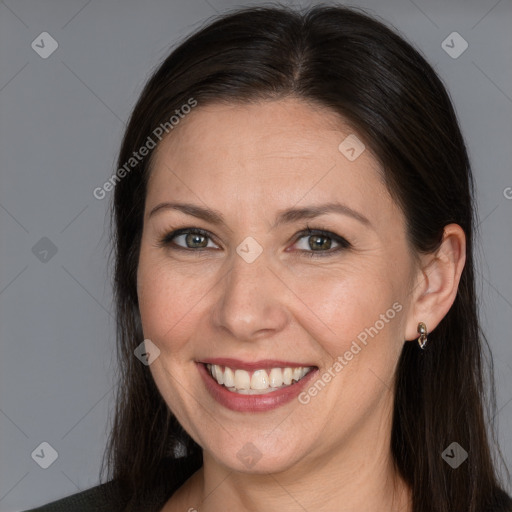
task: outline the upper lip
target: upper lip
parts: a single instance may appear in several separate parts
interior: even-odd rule
[[[300,367],[314,367],[316,366],[308,363],[300,363],[281,360],[264,359],[256,361],[244,361],[234,358],[209,358],[198,361],[204,364],[209,364],[221,366],[226,366],[230,368],[241,369],[251,371],[268,368],[284,368],[289,367],[293,368]]]

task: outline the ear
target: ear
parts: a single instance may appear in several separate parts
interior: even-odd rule
[[[427,332],[433,331],[448,312],[455,300],[461,275],[466,259],[466,237],[462,228],[457,224],[450,224],[445,227],[441,245],[435,253],[420,256],[420,263],[412,291],[412,298],[406,325],[406,340],[413,340],[419,337],[417,330],[418,322],[426,323]]]

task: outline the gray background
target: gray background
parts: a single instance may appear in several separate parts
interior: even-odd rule
[[[0,368],[0,511],[19,511],[97,485],[100,461],[109,427],[109,410],[113,405],[114,321],[107,256],[108,240],[107,208],[111,193],[99,201],[91,193],[112,174],[125,122],[149,73],[169,53],[170,47],[212,15],[249,2],[222,0],[136,1],[105,0],[6,0],[0,2],[0,140],[1,162],[0,213],[0,328],[2,348]],[[510,0],[449,1],[405,0],[351,2],[387,20],[427,56],[448,87],[453,98],[468,145],[477,183],[481,236],[477,244],[479,263],[477,275],[483,328],[493,349],[497,382],[499,440],[509,466],[512,470],[512,273],[510,269],[512,201],[512,107],[512,5]],[[45,30],[59,43],[56,51],[44,60],[32,49],[31,43]],[[467,50],[456,59],[447,54],[440,44],[455,30],[470,44]],[[58,453],[58,459],[47,469],[42,469],[30,455],[43,442],[48,442]],[[51,240],[58,252],[45,254],[43,236]]]

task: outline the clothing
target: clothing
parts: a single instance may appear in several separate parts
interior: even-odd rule
[[[122,511],[124,507],[120,503],[118,491],[119,491],[118,484],[114,481],[110,481],[46,504],[23,512],[111,512]],[[163,492],[155,492],[152,496],[145,501],[145,507],[141,508],[141,512],[151,506],[153,510],[161,510],[168,498]]]
[[[25,512],[79,512],[93,511],[102,512],[110,512],[115,509],[115,501],[105,491],[113,488],[113,483],[109,483],[101,484],[91,488],[52,502]]]
[[[117,488],[115,481],[111,481],[72,495],[36,508],[24,511],[25,512],[112,512],[123,509],[115,497]],[[501,491],[498,493],[500,505],[487,512],[512,512],[512,499],[505,493]],[[152,499],[146,502],[146,506],[151,505],[156,508],[153,510],[160,510],[163,506],[167,498],[162,494],[155,493]]]

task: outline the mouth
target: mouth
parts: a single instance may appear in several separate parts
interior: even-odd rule
[[[315,368],[311,366],[262,368],[254,370],[248,370],[221,365],[207,363],[206,368],[209,374],[217,383],[233,393],[249,395],[259,395],[271,393],[297,383]]]
[[[272,410],[291,401],[298,396],[319,371],[318,366],[308,365],[302,365],[281,361],[268,360],[248,363],[233,359],[212,359],[210,360],[196,363],[198,369],[207,391],[216,402],[228,409],[239,412],[263,412]]]

